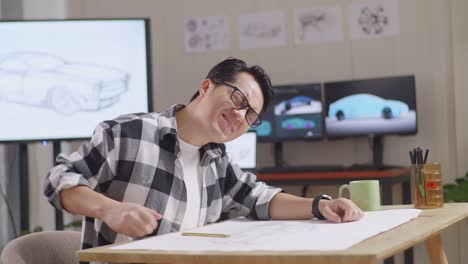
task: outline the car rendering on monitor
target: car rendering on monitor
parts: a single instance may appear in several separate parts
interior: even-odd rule
[[[72,114],[79,111],[98,111],[111,106],[117,102],[122,94],[128,90],[129,74],[125,71],[102,65],[87,64],[69,61],[52,54],[36,52],[17,52],[0,55],[0,101],[50,108],[61,114]]]
[[[403,113],[409,112],[409,108],[407,104],[403,102],[395,100],[387,100],[375,95],[369,94],[356,94],[354,95],[346,96],[330,104],[328,114],[329,118],[335,118],[338,120],[365,119],[370,118],[377,118],[390,119],[398,117]]]
[[[289,114],[287,115],[296,114],[319,113],[322,111],[321,102],[313,100],[311,97],[301,95],[282,101],[276,105],[274,111],[277,116],[282,115]]]
[[[315,122],[311,120],[307,120],[303,118],[297,117],[293,117],[295,118],[290,118],[286,119],[281,122],[281,126],[282,128],[287,130],[298,129],[309,129],[315,127]]]
[[[271,136],[272,132],[272,126],[270,121],[264,120],[263,120],[261,125],[255,128],[254,130],[257,134],[259,136]]]

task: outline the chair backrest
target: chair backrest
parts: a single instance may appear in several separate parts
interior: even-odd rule
[[[17,238],[7,244],[1,255],[1,262],[4,264],[22,264],[43,263],[56,264],[54,263],[69,264],[75,264],[79,262],[75,252],[80,249],[80,245],[81,233],[74,231],[45,231],[30,234]]]

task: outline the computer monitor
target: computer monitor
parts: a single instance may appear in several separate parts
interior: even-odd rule
[[[402,134],[415,134],[417,130],[416,101],[415,88],[415,76],[398,76],[392,77],[358,80],[334,82],[328,82],[324,84],[325,106],[326,119],[325,120],[327,136],[330,138],[371,135]]]
[[[275,95],[273,105],[273,109],[275,120],[275,136],[278,141],[288,140],[305,139],[322,139],[323,133],[322,97],[321,88],[321,84],[317,83],[311,83],[309,84],[299,84],[278,86],[274,87],[274,91]]]
[[[0,114],[0,124],[7,124],[5,128],[0,130],[0,141],[21,141],[79,139],[89,138],[97,124],[102,121],[114,118],[122,114],[151,111],[151,85],[149,19],[90,19],[83,20],[0,21],[0,36],[4,36],[0,42]]]
[[[270,104],[266,110],[261,117],[262,122],[261,125],[255,128],[251,128],[250,127],[249,132],[256,132],[257,136],[258,142],[271,142],[275,141],[274,124],[274,117],[273,106],[270,102]]]
[[[237,163],[242,169],[251,170],[256,169],[256,149],[257,137],[255,132],[246,132],[246,133],[234,140],[229,142],[225,143],[227,153],[229,154],[233,161]]]

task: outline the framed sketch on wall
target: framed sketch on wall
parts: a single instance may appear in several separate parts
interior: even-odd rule
[[[185,44],[185,50],[187,53],[206,52],[228,49],[230,40],[229,35],[229,31],[228,18],[224,16],[209,16],[205,17],[194,17],[186,19],[184,24]]]
[[[398,6],[398,0],[373,0],[368,2],[350,4],[348,8],[348,20],[350,35],[351,39],[355,40],[394,36],[400,34],[400,28]]]
[[[294,13],[294,26],[295,44],[311,44],[337,42],[343,40],[343,26],[342,11],[339,5],[334,6],[325,6],[314,8],[308,8],[296,9]]]
[[[285,22],[284,13],[277,11],[272,12],[256,13],[251,13],[241,14],[239,17],[239,34],[240,48],[260,48],[277,47],[286,45]]]

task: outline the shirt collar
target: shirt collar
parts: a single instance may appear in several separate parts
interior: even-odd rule
[[[171,135],[170,138],[177,138],[177,125],[175,115],[176,113],[185,107],[185,105],[179,104],[175,104],[167,109],[160,113],[160,116],[158,120],[160,139],[163,141],[166,136]],[[203,164],[205,159],[205,153],[210,160],[217,158],[225,154],[225,148],[224,144],[214,143],[208,143],[200,148],[201,160]]]

